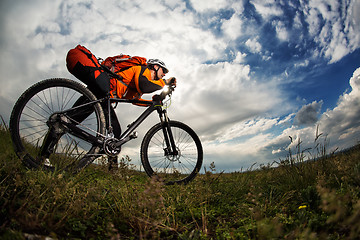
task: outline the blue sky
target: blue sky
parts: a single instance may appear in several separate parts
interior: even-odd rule
[[[7,123],[14,102],[26,88],[40,80],[53,77],[75,78],[66,71],[65,57],[68,50],[80,43],[92,50],[95,55],[103,58],[121,53],[163,59],[171,70],[168,75],[177,77],[178,85],[169,110],[170,117],[187,123],[198,133],[202,140],[205,152],[205,167],[214,161],[218,171],[236,171],[274,162],[285,156],[289,147],[293,149],[299,138],[303,141],[303,147],[313,147],[317,126],[329,142],[328,150],[349,147],[360,142],[360,60],[360,2],[356,0],[343,1],[327,0],[229,0],[140,0],[128,1],[110,0],[106,1],[94,0],[15,1],[3,0],[0,4],[1,27],[0,46],[1,53],[0,64],[0,113]],[[139,129],[139,138],[124,148],[122,154],[129,154],[137,163],[141,136],[156,122],[156,115]],[[134,120],[143,109],[133,106],[118,106],[117,112],[123,127]],[[295,142],[290,142],[290,135]]]

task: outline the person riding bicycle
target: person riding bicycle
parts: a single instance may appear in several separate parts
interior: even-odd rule
[[[96,58],[88,49],[80,45],[78,45],[75,49],[71,49],[68,53],[66,60],[69,72],[86,84],[89,89],[94,93],[97,98],[102,98],[108,96],[126,99],[135,99],[144,100],[140,97],[145,93],[151,93],[162,88],[167,84],[171,84],[176,85],[176,78],[171,78],[165,81],[163,78],[169,71],[164,62],[158,59],[150,59],[146,62],[147,66],[138,65],[132,66],[124,70],[117,73],[120,77],[120,79],[113,79],[105,72],[99,71],[101,67]],[[110,117],[112,132],[115,138],[119,138],[121,134],[121,128],[113,107],[110,105]],[[91,112],[75,116],[70,116],[77,122],[81,122],[86,119]],[[74,105],[75,106],[83,104],[84,98],[80,97]],[[105,103],[102,103],[104,112],[105,110],[105,115],[108,115],[108,108]]]

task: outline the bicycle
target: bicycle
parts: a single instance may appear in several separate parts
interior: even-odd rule
[[[16,154],[28,168],[42,168],[52,170],[56,169],[77,172],[91,164],[96,159],[103,156],[113,157],[119,155],[122,146],[131,140],[137,138],[136,128],[153,112],[158,112],[160,122],[148,130],[141,143],[140,152],[141,163],[147,175],[151,177],[155,176],[166,184],[187,183],[193,179],[201,169],[203,158],[203,150],[199,137],[190,127],[181,122],[170,120],[163,102],[166,97],[170,97],[175,88],[169,85],[159,94],[153,96],[152,101],[122,99],[106,97],[97,99],[93,93],[81,83],[69,79],[59,78],[54,78],[41,81],[28,88],[20,97],[14,106],[10,119],[10,126],[11,136]],[[132,103],[145,105],[146,109],[134,122],[129,125],[119,138],[113,137],[110,121],[110,105],[119,103]],[[109,108],[106,117],[103,107]],[[86,118],[82,119],[85,114]]]

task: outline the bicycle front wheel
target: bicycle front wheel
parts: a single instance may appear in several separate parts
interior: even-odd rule
[[[186,125],[180,122],[174,121],[170,121],[169,123],[176,147],[177,153],[175,154],[168,153],[163,128],[161,123],[157,124],[148,131],[143,140],[141,147],[141,161],[146,173],[150,176],[156,176],[167,184],[182,183],[187,183],[193,179],[200,170],[203,160],[203,152],[200,140],[194,131]]]
[[[96,98],[91,91],[78,82],[66,79],[50,79],[39,82],[25,91],[16,103],[13,109],[10,120],[10,130],[13,143],[16,154],[20,157],[25,165],[32,168],[42,167],[52,169],[77,170],[86,166],[94,160],[98,155],[100,147],[87,141],[83,138],[75,136],[69,128],[63,122],[71,123],[88,134],[87,136],[101,137],[105,132],[105,118],[100,103],[96,102]]]

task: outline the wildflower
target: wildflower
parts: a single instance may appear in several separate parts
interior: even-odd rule
[[[307,206],[305,205],[300,206],[298,208],[299,210],[307,208]]]

